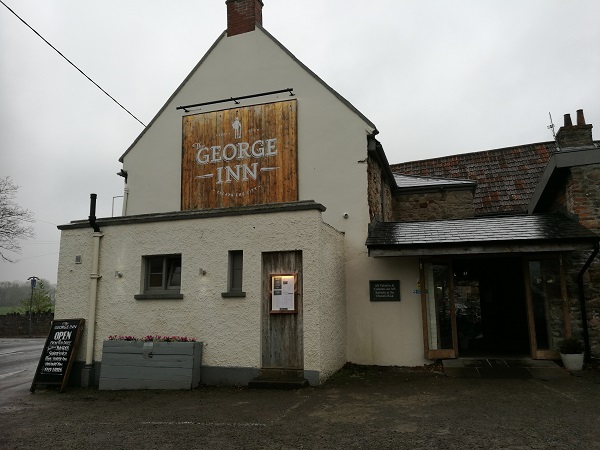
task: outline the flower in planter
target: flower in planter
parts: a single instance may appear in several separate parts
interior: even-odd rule
[[[584,346],[582,341],[576,338],[570,337],[571,338],[566,338],[558,342],[557,347],[560,353],[565,354],[579,354],[584,352]]]
[[[184,336],[174,336],[148,335],[143,337],[139,339],[133,336],[113,335],[108,336],[108,340],[140,341],[147,342],[196,342],[196,338],[191,338]]]
[[[108,340],[117,340],[130,341],[134,341],[138,340],[133,336],[125,335],[110,335],[109,337],[108,335]]]

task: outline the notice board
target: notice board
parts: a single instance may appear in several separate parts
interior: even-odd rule
[[[30,391],[34,392],[37,384],[52,385],[60,385],[60,393],[65,389],[81,337],[85,320],[83,319],[52,320],[50,331],[44,346],[34,377]]]
[[[270,292],[271,298],[270,314],[279,313],[297,313],[297,278],[296,274],[271,274],[271,288]]]

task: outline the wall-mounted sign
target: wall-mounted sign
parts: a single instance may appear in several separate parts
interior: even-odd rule
[[[370,301],[400,301],[400,280],[369,280],[370,290]]]
[[[183,210],[242,206],[292,201],[298,200],[297,173],[297,137],[296,100],[244,107],[187,116],[183,116],[182,203]]]
[[[271,313],[297,313],[297,278],[296,274],[271,274]]]

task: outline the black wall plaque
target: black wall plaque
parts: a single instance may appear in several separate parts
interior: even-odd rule
[[[85,319],[65,319],[63,320],[53,320],[49,334],[44,346],[34,377],[30,391],[34,392],[37,384],[54,385],[60,385],[60,393],[65,388],[76,352],[79,344]]]
[[[370,288],[370,301],[400,301],[400,280],[369,280]]]

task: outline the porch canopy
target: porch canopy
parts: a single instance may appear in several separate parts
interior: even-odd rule
[[[413,222],[380,222],[371,227],[366,243],[370,257],[419,256],[489,254],[548,252],[582,250],[591,250],[598,245],[600,237],[575,221],[560,214],[542,214],[538,215],[521,215]]]

